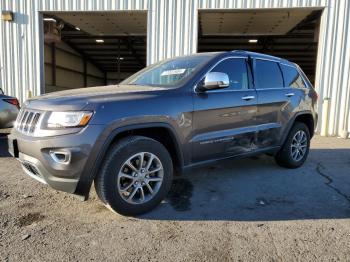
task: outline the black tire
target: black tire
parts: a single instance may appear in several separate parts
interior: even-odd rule
[[[105,205],[113,211],[123,215],[132,216],[143,214],[153,209],[165,198],[169,191],[172,183],[173,173],[173,167],[172,160],[166,148],[162,144],[155,140],[146,137],[138,136],[131,136],[122,139],[111,146],[106,155],[102,165],[101,170],[95,179],[94,184],[98,196]],[[163,180],[158,190],[150,200],[144,203],[136,204],[129,203],[120,196],[117,185],[118,181],[118,173],[124,163],[132,156],[140,152],[149,152],[158,157],[163,167]]]
[[[293,126],[288,135],[284,144],[277,154],[275,156],[276,163],[282,167],[291,168],[291,169],[300,167],[305,161],[308,155],[310,146],[310,132],[308,128],[305,124],[300,122],[296,122]],[[292,151],[291,149],[293,138],[299,130],[305,132],[306,136],[306,151],[302,158],[300,160],[296,161],[292,156]]]

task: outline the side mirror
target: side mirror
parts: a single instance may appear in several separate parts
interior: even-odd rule
[[[229,78],[227,74],[226,73],[218,72],[209,72],[201,82],[198,86],[197,89],[200,91],[212,90],[216,89],[220,89],[229,87]]]

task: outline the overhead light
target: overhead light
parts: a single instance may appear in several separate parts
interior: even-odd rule
[[[14,15],[12,11],[4,11],[6,10],[2,11],[2,20],[7,21],[13,21],[14,19]]]
[[[122,57],[118,57],[117,60],[124,60],[124,58]]]
[[[56,22],[56,20],[52,18],[44,18],[43,20],[45,21]]]
[[[75,27],[76,30],[80,31],[81,29],[79,27]]]
[[[95,41],[98,43],[104,43],[104,40],[102,39],[96,39]]]
[[[258,39],[249,39],[249,41],[247,42],[252,43],[257,43],[258,41]]]

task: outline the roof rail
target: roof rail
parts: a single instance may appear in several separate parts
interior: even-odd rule
[[[273,60],[283,61],[288,63],[292,63],[291,62],[283,58],[278,57],[266,54],[260,53],[244,50],[232,50],[231,52],[239,53],[243,53],[249,55],[262,58],[275,59]]]

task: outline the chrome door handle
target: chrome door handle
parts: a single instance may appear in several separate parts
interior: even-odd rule
[[[242,96],[242,100],[248,101],[253,99],[256,97],[254,96],[244,96],[243,98]]]
[[[290,97],[296,95],[293,93],[286,93],[285,96]]]

